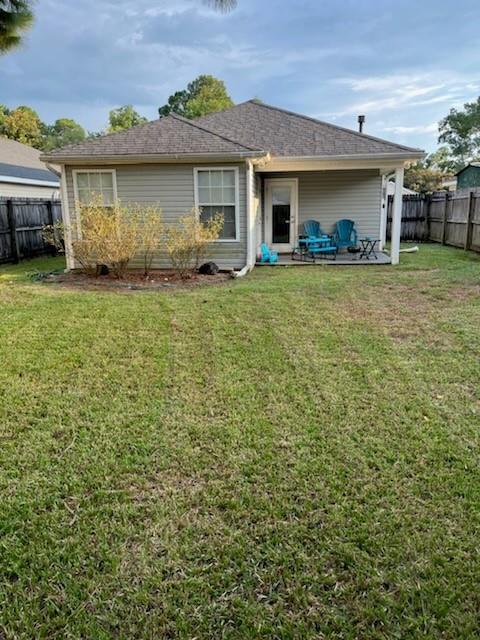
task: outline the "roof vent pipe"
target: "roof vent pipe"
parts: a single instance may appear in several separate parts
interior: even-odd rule
[[[363,126],[365,122],[365,115],[359,115],[358,118],[359,132],[362,133],[363,133]]]

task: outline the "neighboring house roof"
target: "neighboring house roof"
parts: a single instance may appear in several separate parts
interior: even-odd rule
[[[470,162],[464,167],[455,173],[454,175],[457,176],[470,167],[480,168],[480,162]]]
[[[53,172],[48,170],[44,162],[40,160],[41,151],[7,138],[0,137],[0,182],[15,182],[27,184],[37,184],[42,182],[49,183],[44,186],[59,185],[59,177]]]
[[[33,168],[7,164],[0,161],[0,182],[9,182],[9,178],[23,182],[43,182],[59,184],[59,179],[57,175],[50,171],[44,168]]]
[[[221,155],[243,157],[259,157],[269,155],[280,157],[381,156],[422,157],[423,151],[393,143],[254,101],[248,101],[226,110],[193,120],[188,120],[175,114],[126,130],[91,139],[44,154],[43,159],[66,162],[73,159],[100,158],[106,159],[119,157],[126,158],[156,156],[175,157]]]

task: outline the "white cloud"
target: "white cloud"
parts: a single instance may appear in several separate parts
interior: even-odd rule
[[[407,126],[389,126],[383,127],[383,131],[392,133],[400,135],[409,134],[430,134],[438,132],[438,124],[435,122],[423,125]]]
[[[354,78],[350,77],[335,79],[332,84],[348,87],[353,93],[363,93],[367,99],[363,101],[356,101],[340,110],[337,115],[342,116],[360,113],[375,113],[390,110],[402,109],[442,103],[453,103],[471,95],[472,91],[477,91],[480,86],[476,83],[472,83],[471,80],[448,72],[438,72],[427,74],[416,74],[410,75],[402,73],[380,76],[369,76],[362,78]]]

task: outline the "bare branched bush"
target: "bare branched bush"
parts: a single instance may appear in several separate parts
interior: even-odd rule
[[[119,201],[108,207],[104,206],[101,198],[95,198],[87,204],[78,203],[77,208],[80,218],[81,236],[72,243],[73,255],[87,273],[92,274],[97,272],[98,265],[106,265],[117,277],[122,279],[129,263],[136,254],[140,253],[146,244],[144,237],[143,215],[144,211],[140,205],[123,205]],[[149,244],[149,252],[153,246]]]
[[[43,239],[45,243],[51,246],[55,249],[57,253],[61,254],[65,254],[65,229],[64,225],[62,221],[57,221],[51,225],[45,225],[42,229],[41,233]]]
[[[223,226],[223,218],[222,214],[217,214],[204,223],[200,219],[198,210],[194,209],[187,215],[180,218],[179,223],[166,228],[166,249],[173,267],[183,279],[189,278],[198,267],[208,251],[208,245],[218,239]]]
[[[152,206],[140,207],[137,212],[139,233],[139,253],[143,256],[144,266],[144,274],[147,278],[151,270],[153,259],[161,244],[163,239],[163,226],[162,222],[161,211],[158,207]]]

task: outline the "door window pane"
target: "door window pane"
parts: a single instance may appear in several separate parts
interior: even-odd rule
[[[272,242],[278,244],[288,244],[290,241],[290,205],[280,204],[272,205]]]
[[[272,205],[272,242],[275,244],[290,244],[290,226],[291,204],[291,188],[283,186],[274,186],[271,191]]]
[[[291,195],[291,191],[290,187],[274,187],[272,190],[272,201],[273,205],[280,204],[290,205]]]

